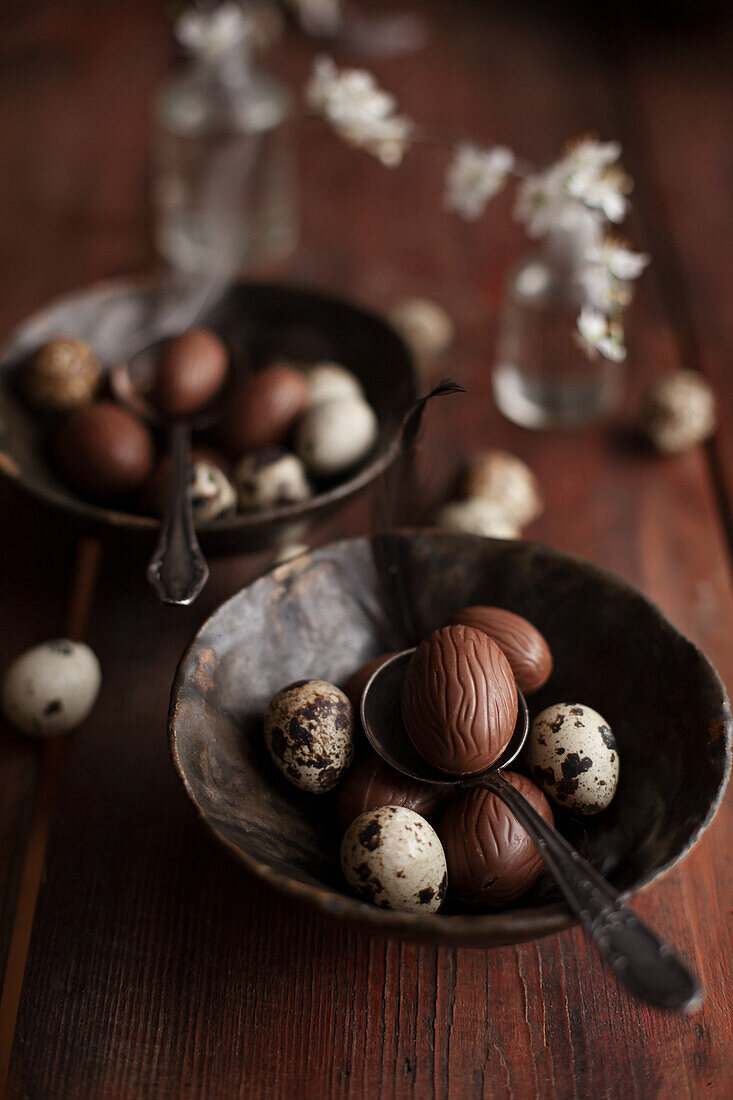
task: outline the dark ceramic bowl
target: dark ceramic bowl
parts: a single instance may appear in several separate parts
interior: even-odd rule
[[[379,438],[369,457],[343,479],[321,485],[315,497],[304,503],[229,517],[199,528],[206,549],[257,551],[302,539],[311,525],[342,505],[381,474],[396,456],[400,422],[418,394],[413,360],[404,343],[383,319],[341,300],[311,291],[285,286],[239,283],[204,320],[222,334],[235,352],[244,353],[255,369],[278,357],[305,361],[336,360],[357,374],[379,418]],[[171,283],[151,279],[104,283],[54,302],[16,328],[0,357],[0,470],[28,492],[94,528],[125,530],[153,538],[159,521],[125,506],[105,507],[80,497],[61,480],[47,460],[44,443],[45,429],[20,397],[16,376],[24,361],[39,345],[56,336],[71,335],[84,338],[94,347],[107,370],[129,355],[130,336],[156,316],[156,308],[170,293]]]
[[[609,810],[588,819],[557,812],[556,825],[621,891],[631,894],[648,885],[685,855],[710,823],[720,802],[730,765],[730,711],[723,686],[707,659],[640,593],[616,577],[578,559],[535,544],[419,531],[333,543],[273,571],[226,601],[202,627],[180,662],[173,688],[169,722],[173,761],[187,792],[208,828],[249,870],[284,893],[308,903],[324,913],[374,931],[444,944],[496,946],[554,933],[575,923],[546,875],[511,909],[473,916],[447,910],[436,915],[392,913],[358,901],[349,895],[339,869],[339,842],[333,796],[309,796],[288,785],[272,765],[263,747],[262,718],[270,697],[285,684],[301,678],[321,678],[341,684],[369,657],[414,643],[462,606],[481,603],[504,606],[531,619],[548,638],[556,666],[548,686],[528,700],[532,714],[555,701],[583,701],[609,719],[618,740],[621,764],[618,792]],[[401,596],[414,622],[404,630],[392,618],[395,596]],[[381,578],[393,576],[395,564],[405,584],[397,591]]]

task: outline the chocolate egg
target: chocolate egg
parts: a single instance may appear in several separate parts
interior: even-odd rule
[[[304,413],[308,404],[308,385],[302,372],[286,364],[274,364],[255,375],[242,385],[232,397],[220,428],[221,439],[227,453],[235,458],[247,451],[261,450],[279,444],[291,429],[296,419]]]
[[[404,806],[429,819],[445,796],[446,791],[439,786],[420,783],[398,773],[372,751],[367,751],[354,765],[338,788],[337,815],[341,829],[346,829],[360,813],[379,806],[390,805]]]
[[[454,775],[471,775],[486,770],[499,758],[510,740],[516,724],[518,704],[516,683],[509,663],[497,644],[481,631],[465,626],[447,626],[433,633],[420,644],[409,662],[402,690],[402,714],[408,734],[415,747],[425,760],[439,770]]]
[[[337,785],[352,763],[354,754],[353,729],[353,710],[347,698],[334,684],[318,680],[291,683],[275,695],[270,703],[265,716],[264,733],[267,748],[273,761],[287,779],[296,786],[311,793],[325,793]]]
[[[151,472],[154,460],[154,449],[151,433],[144,423],[126,409],[110,401],[104,401],[75,411],[58,427],[53,444],[53,451],[60,470],[73,486],[84,492],[100,497],[113,496],[139,488]]]
[[[85,341],[75,338],[64,337],[52,340],[41,347],[29,362],[24,379],[26,393],[30,401],[39,408],[55,412],[67,412],[90,403],[98,390],[101,378],[101,366],[94,351]]]
[[[438,830],[446,855],[451,895],[466,904],[491,908],[506,904],[526,892],[543,870],[543,860],[535,844],[513,814],[497,796],[485,788],[475,787],[461,791],[449,800],[441,817]],[[552,810],[545,796],[531,780],[517,773],[503,772],[504,778],[524,796],[549,825],[554,825]]]
[[[548,680],[552,671],[552,657],[548,644],[542,635],[528,620],[507,610],[495,607],[475,606],[462,609],[446,621],[448,625],[464,625],[483,631],[497,643],[509,662],[520,690],[526,694],[539,690]]]
[[[151,400],[160,413],[165,416],[174,417],[190,415],[210,404],[221,390],[226,378],[229,362],[229,354],[226,346],[219,336],[205,328],[193,328],[167,342],[160,353]]]
[[[344,690],[358,715],[364,689],[374,672],[390,657],[394,655],[390,652],[374,658],[354,672],[345,685]]]

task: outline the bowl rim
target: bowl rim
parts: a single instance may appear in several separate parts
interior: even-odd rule
[[[177,743],[176,719],[179,699],[185,678],[184,668],[201,634],[218,614],[247,589],[266,582],[303,561],[348,544],[371,542],[374,534],[337,539],[265,572],[224,600],[201,623],[179,660],[172,687],[168,715],[169,749],[175,771],[203,826],[253,875],[283,895],[305,902],[324,916],[344,920],[379,935],[405,936],[444,946],[502,946],[551,935],[576,926],[580,923],[563,902],[523,909],[508,909],[472,914],[411,914],[382,909],[344,893],[301,881],[242,851],[216,828],[199,805],[183,767]],[[706,666],[719,693],[725,765],[721,781],[706,814],[684,847],[672,858],[619,895],[624,899],[637,895],[674,869],[697,845],[719,811],[731,774],[733,723],[727,691],[716,669],[700,648],[690,641],[652,599],[618,574],[581,557],[532,540],[486,538],[478,535],[449,532],[433,527],[395,528],[390,534],[408,537],[431,535],[452,542],[488,542],[503,546],[520,545],[577,566],[639,598],[670,630],[691,647]]]
[[[399,427],[383,450],[357,469],[353,475],[304,502],[279,506],[250,513],[239,513],[197,526],[197,531],[228,535],[257,530],[270,524],[310,519],[321,511],[350,499],[368,486],[390,467],[399,450]],[[159,518],[95,504],[75,495],[71,499],[53,486],[25,474],[14,458],[4,450],[0,436],[0,473],[41,503],[81,520],[98,525],[134,531],[152,532],[159,529]],[[144,273],[125,277],[103,279],[59,295],[32,312],[15,325],[0,346],[0,385],[4,385],[3,376],[7,361],[24,329],[40,323],[48,310],[63,308],[83,296],[97,295],[101,301],[115,294],[149,290],[176,280],[159,274]],[[236,283],[266,290],[288,290],[343,306],[390,331],[404,350],[413,402],[418,399],[420,392],[419,374],[414,354],[386,316],[335,294],[298,283],[241,278]]]

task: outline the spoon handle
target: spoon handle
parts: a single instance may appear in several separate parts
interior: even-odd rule
[[[669,1009],[680,1009],[690,1012],[699,1006],[702,994],[698,981],[669,945],[661,939],[624,903],[616,890],[554,829],[545,822],[524,797],[498,771],[481,778],[480,784],[493,792],[504,802],[525,828],[539,849],[547,867],[555,879],[568,904],[579,919],[586,933],[618,979],[639,997],[654,1005]]]
[[[200,548],[196,535],[188,486],[190,459],[190,426],[184,422],[172,424],[169,436],[169,445],[171,457],[171,474],[165,511],[156,548],[148,566],[147,575],[149,582],[161,601],[168,604],[189,605],[203,589],[209,575],[209,570]]]

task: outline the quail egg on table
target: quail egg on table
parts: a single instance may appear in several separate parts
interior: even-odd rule
[[[301,789],[313,793],[325,793],[336,786],[351,765],[354,755],[354,719],[352,706],[345,694],[333,684],[320,680],[303,680],[294,682],[281,690],[271,700],[265,716],[264,731],[266,746],[275,764],[289,781]]]
[[[365,457],[375,443],[378,433],[378,424],[375,412],[365,400],[359,397],[345,397],[315,405],[302,418],[297,426],[295,436],[295,450],[313,475],[326,477],[339,474]]]
[[[525,747],[525,759],[533,777],[549,797],[559,804],[586,814],[593,814],[606,808],[614,797],[619,777],[619,757],[615,738],[609,725],[599,713],[586,705],[573,703],[559,703],[545,709],[535,718]]]
[[[305,369],[305,377],[308,388],[309,405],[315,406],[331,400],[335,400],[343,398],[363,398],[364,394],[360,381],[351,371],[335,362],[319,362]]]
[[[490,450],[474,455],[467,465],[463,478],[463,491],[466,498],[480,498],[499,505],[512,523],[521,528],[533,521],[541,514],[543,507],[541,495],[536,477],[528,466],[516,456],[502,450]]]
[[[308,499],[313,495],[303,463],[297,456],[280,448],[271,448],[247,455],[236,465],[234,479],[237,487],[239,506],[242,511],[252,511],[276,506],[299,503]]]
[[[438,512],[435,518],[436,525],[442,529],[496,538],[518,538],[520,533],[518,527],[498,503],[477,497],[466,500],[451,501],[443,506]]]
[[[95,703],[101,684],[101,671],[98,659],[86,644],[65,639],[57,639],[40,644],[28,650],[16,659],[7,671],[3,682],[3,704],[6,715],[17,727],[30,734],[46,737],[65,733],[83,722]]]
[[[392,323],[418,357],[435,357],[443,353],[451,343],[454,335],[454,325],[446,310],[436,302],[423,298],[411,298],[401,302],[392,310],[389,316]]]
[[[447,871],[445,855],[438,835],[427,821],[416,812],[403,806],[387,805],[368,810],[356,817],[345,833],[341,847],[341,863],[343,872],[350,886],[359,897],[382,908],[415,913],[435,913],[440,909],[447,891]]]

